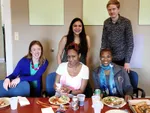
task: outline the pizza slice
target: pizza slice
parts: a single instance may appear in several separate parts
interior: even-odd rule
[[[149,105],[145,102],[141,102],[135,105],[135,109],[137,113],[150,113],[150,105]]]
[[[0,106],[6,105],[4,104],[6,103],[2,100],[0,100]]]
[[[64,95],[60,97],[58,101],[59,101],[59,103],[63,104],[68,103],[70,99],[68,98],[70,97]]]

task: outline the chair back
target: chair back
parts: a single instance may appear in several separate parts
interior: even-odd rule
[[[86,96],[86,98],[91,98],[92,94],[93,96],[93,91],[89,81],[88,81],[87,85],[85,89],[84,93]]]
[[[144,90],[140,88],[138,88],[138,74],[134,71],[130,70],[129,76],[131,84],[133,87],[133,96],[134,94],[136,98],[139,98],[139,92],[141,92],[140,98],[141,97],[142,98],[146,96],[144,95],[146,95]]]
[[[53,86],[54,86],[54,84],[56,76],[56,72],[51,72],[53,73],[48,74],[46,78],[46,92],[48,96],[52,96],[55,95],[55,90]]]
[[[133,87],[133,89],[137,89],[138,85],[138,74],[134,71],[130,70],[129,76],[131,84]]]

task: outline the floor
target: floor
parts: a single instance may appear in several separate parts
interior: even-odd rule
[[[4,79],[6,75],[6,64],[4,63],[0,63],[0,80]]]

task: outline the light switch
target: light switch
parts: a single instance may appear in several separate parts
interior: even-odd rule
[[[19,32],[14,32],[14,38],[15,40],[19,40]]]

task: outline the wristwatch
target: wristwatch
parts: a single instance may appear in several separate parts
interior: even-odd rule
[[[69,94],[72,94],[72,90],[71,91],[70,89]]]

